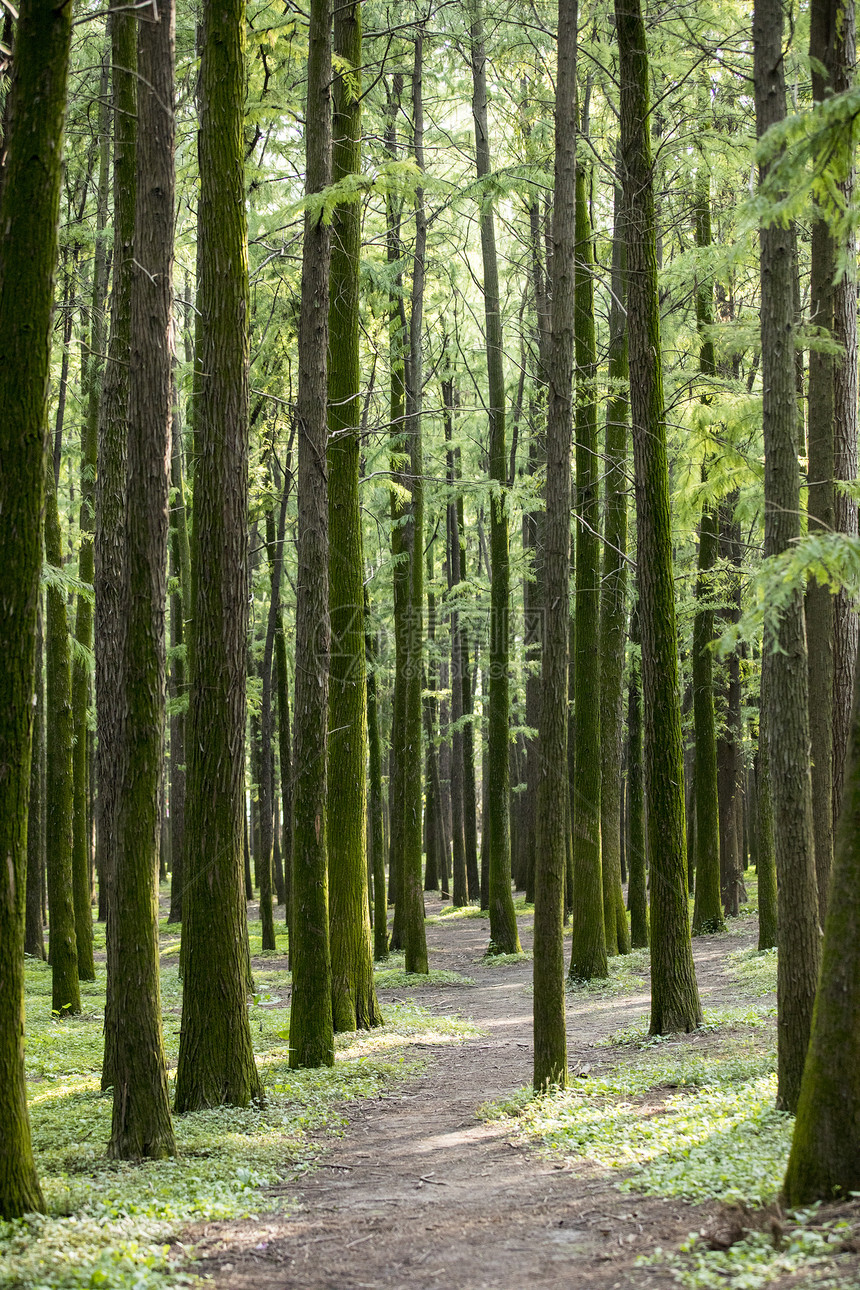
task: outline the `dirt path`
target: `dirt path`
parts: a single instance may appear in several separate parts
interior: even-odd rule
[[[471,1016],[486,1034],[458,1047],[428,1048],[426,1073],[378,1099],[347,1105],[350,1129],[326,1154],[320,1167],[289,1191],[298,1196],[299,1213],[262,1216],[259,1220],[209,1226],[202,1244],[203,1262],[195,1268],[230,1290],[274,1289],[333,1290],[456,1287],[460,1290],[579,1287],[622,1290],[676,1285],[663,1268],[634,1268],[636,1258],[659,1247],[670,1249],[707,1221],[710,1208],[618,1192],[608,1172],[587,1164],[561,1169],[534,1150],[511,1141],[501,1125],[478,1121],[475,1110],[484,1101],[504,1096],[530,1081],[532,1070],[530,961],[489,968],[477,962],[487,945],[488,922],[477,919],[451,919],[427,926],[432,965],[474,977],[475,987],[429,987],[409,994],[432,1011]],[[648,990],[620,996],[568,995],[568,1039],[571,1070],[606,1060],[606,1050],[592,1048],[596,1039],[647,1014]],[[736,935],[693,942],[704,1006],[737,1002],[737,987],[721,972],[725,953],[752,942]],[[523,945],[531,947],[531,919],[520,921]],[[404,991],[381,991],[382,1001],[404,995]],[[427,914],[438,912],[439,903],[428,899]]]

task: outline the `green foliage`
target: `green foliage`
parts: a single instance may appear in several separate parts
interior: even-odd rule
[[[753,948],[728,954],[728,972],[738,980],[742,981],[747,989],[758,996],[776,992],[777,980],[777,949],[759,950]]]

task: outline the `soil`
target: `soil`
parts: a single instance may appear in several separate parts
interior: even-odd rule
[[[296,1198],[296,1210],[245,1221],[208,1225],[189,1234],[202,1260],[193,1267],[224,1290],[354,1290],[358,1288],[426,1290],[511,1290],[585,1286],[598,1290],[676,1286],[666,1266],[635,1267],[638,1257],[676,1248],[692,1231],[715,1229],[725,1217],[725,1208],[637,1196],[617,1190],[618,1174],[583,1163],[560,1165],[513,1138],[503,1124],[478,1119],[479,1104],[508,1095],[530,1081],[532,1072],[531,961],[488,967],[480,962],[489,934],[485,919],[458,918],[427,925],[432,967],[472,976],[475,986],[430,986],[407,994],[434,1012],[472,1017],[485,1034],[458,1046],[428,1046],[419,1054],[428,1061],[424,1074],[375,1099],[347,1104],[346,1136],[331,1142],[317,1169],[283,1190]],[[598,1038],[648,1016],[648,981],[642,991],[620,995],[567,995],[570,1073],[619,1060],[607,1049],[593,1047]],[[726,953],[753,944],[753,919],[748,934],[697,938],[693,948],[704,1007],[742,1004],[738,984],[723,972]],[[523,948],[531,947],[532,917],[519,917]],[[404,997],[405,991],[380,991],[381,1002]],[[427,897],[427,914],[438,913],[440,901]],[[649,1100],[658,1114],[662,1094],[655,1089]]]

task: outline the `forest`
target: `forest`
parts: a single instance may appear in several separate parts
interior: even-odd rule
[[[148,0],[0,1],[0,1290],[337,1287],[847,1287],[860,1285],[860,681],[856,142],[860,115],[854,0]]]

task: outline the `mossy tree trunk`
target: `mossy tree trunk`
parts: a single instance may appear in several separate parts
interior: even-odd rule
[[[802,598],[798,591],[783,612],[774,641],[769,634],[764,644],[763,681],[771,791],[773,804],[780,947],[778,970],[778,1104],[791,1113],[796,1109],[810,1029],[820,956],[820,940],[812,810],[806,645]],[[760,229],[763,426],[765,457],[765,557],[781,554],[799,537],[798,407],[795,380],[795,230],[776,222]],[[783,51],[783,11],[780,0],[755,0],[753,25],[754,69],[757,133],[760,137],[786,115]]]
[[[652,1033],[693,1030],[702,1020],[691,947],[688,900],[677,636],[662,371],[653,183],[649,129],[648,55],[640,0],[615,0],[621,91],[621,152],[628,240],[628,322],[631,401],[636,487],[638,544],[637,561],[641,623],[644,714],[644,749],[651,884]]]
[[[186,712],[179,706],[188,702],[188,657],[190,642],[185,619],[190,610],[191,588],[190,553],[184,481],[182,437],[177,415],[178,407],[174,372],[173,381],[174,416],[172,432],[170,532],[170,567],[171,571],[170,610],[171,638],[170,692],[175,708],[170,718],[170,817],[171,839],[171,886],[169,922],[181,923],[184,881],[186,775]]]
[[[115,921],[112,915],[114,874],[116,865],[120,719],[122,704],[121,628],[120,611],[125,548],[124,511],[127,447],[127,418],[130,335],[130,297],[132,276],[136,178],[137,104],[137,22],[133,13],[121,11],[110,14],[113,127],[113,286],[111,298],[111,333],[100,406],[96,493],[95,566],[95,683],[97,722],[97,822],[99,882],[106,895],[106,977],[105,1042],[101,1088],[112,1088],[116,1029],[114,1022],[114,985],[118,972]]]
[[[109,1154],[115,1159],[162,1158],[175,1153],[162,1034],[158,942],[158,883],[165,709],[166,650],[165,624],[171,417],[172,413],[170,339],[172,301],[174,166],[174,12],[171,0],[162,1],[156,13],[138,19],[138,140],[133,274],[130,303],[131,346],[128,393],[128,429],[121,663],[125,701],[120,726],[119,753],[120,770],[112,915],[116,949],[112,1023],[114,1028],[113,1109]]]
[[[574,661],[574,772],[572,793],[574,896],[569,974],[571,978],[588,980],[608,976],[600,829],[600,770],[601,766],[599,609],[600,605],[600,551],[596,381],[597,361],[594,309],[592,234],[587,201],[586,173],[580,161],[576,176],[576,273],[574,319],[576,371],[575,437],[576,441],[576,631]],[[553,252],[553,290],[555,299],[556,256]],[[614,916],[611,940],[617,945]]]
[[[773,804],[770,777],[769,742],[766,722],[769,706],[766,695],[768,671],[763,667],[760,703],[756,806],[758,903],[759,913],[759,929],[758,950],[775,948],[778,943],[778,899],[775,852]]]
[[[464,906],[472,894],[469,889],[466,856],[464,805],[464,784],[465,776],[463,726],[463,636],[461,631],[457,589],[461,582],[461,547],[457,496],[455,492],[455,455],[452,447],[454,406],[453,378],[442,381],[443,420],[446,445],[446,479],[450,491],[446,517],[448,564],[447,572],[450,609],[452,757],[451,766],[453,905]]]
[[[510,709],[509,688],[509,616],[510,596],[505,397],[500,291],[492,198],[486,193],[479,198],[489,404],[490,537],[491,588],[488,741],[488,841],[490,937],[490,953],[517,953],[520,948],[511,884],[509,734]],[[476,151],[476,171],[479,181],[490,176],[492,169],[488,129],[486,63],[481,0],[470,0],[470,27],[473,92],[472,104]]]
[[[469,638],[466,624],[461,617],[459,624],[462,662],[460,677],[462,689],[462,709],[464,718],[463,739],[463,797],[464,829],[467,881],[470,900],[479,900],[481,895],[481,883],[478,859],[477,830],[477,797],[474,758],[474,710],[472,674],[470,665]],[[457,499],[457,515],[460,540],[460,580],[465,581],[467,576],[466,561],[467,549],[463,497],[461,492]],[[456,453],[456,478],[461,477],[459,448]],[[459,406],[458,393],[455,386],[454,395],[454,407]]]
[[[612,249],[612,296],[610,306],[608,371],[610,384],[605,427],[605,486],[603,552],[600,611],[601,836],[604,916],[608,952],[626,954],[630,949],[630,932],[622,891],[622,811],[623,683],[626,632],[627,552],[627,454],[628,378],[626,319],[624,312],[626,255],[622,214],[623,194],[616,184],[614,231]]]
[[[329,690],[328,782],[338,787],[328,799],[328,849],[333,1017],[336,1032],[378,1026],[382,1019],[373,982],[373,958],[368,898],[366,813],[367,706],[364,617],[362,521],[359,496],[360,444],[359,274],[361,250],[361,206],[353,201],[336,206],[332,226],[329,328],[328,409],[329,600],[332,639]],[[338,64],[333,84],[332,178],[335,183],[361,171],[361,79],[362,45],[361,14],[358,0],[350,0],[334,10],[333,51]]]
[[[560,0],[555,120],[555,199],[553,223],[553,290],[548,374],[546,509],[544,524],[543,583],[545,610],[541,657],[540,774],[538,786],[535,859],[534,989],[534,1088],[539,1089],[567,1083],[563,922],[567,834],[567,765],[571,427],[573,394],[576,230],[575,215],[577,112],[576,81],[578,0]]]
[[[248,486],[248,315],[247,236],[245,215],[243,110],[245,66],[245,6],[242,0],[205,0],[200,67],[198,154],[201,185],[198,213],[197,306],[193,418],[195,468],[191,563],[192,639],[187,737],[185,889],[182,930],[184,977],[183,1009],[175,1100],[179,1112],[221,1104],[246,1106],[262,1092],[254,1061],[247,1010],[249,975],[246,910],[243,889],[245,696],[248,608],[247,490]]]
[[[34,700],[34,714],[27,828],[26,900],[24,934],[24,953],[44,961],[45,956],[42,910],[42,887],[46,858],[43,784],[45,741],[45,708],[43,674],[43,640],[41,598],[40,593],[37,599],[38,608],[35,659]]]
[[[833,872],[827,908],[820,977],[815,1002],[809,1046],[804,1066],[791,1149],[784,1185],[785,1202],[791,1206],[806,1205],[817,1200],[842,1199],[860,1189],[860,993],[860,747],[860,685],[856,692],[842,815],[838,824]]]
[[[388,957],[387,900],[385,874],[384,829],[381,750],[376,672],[377,651],[371,623],[369,598],[366,586],[364,590],[365,638],[367,676],[368,770],[369,809],[369,837],[373,883],[373,930],[374,960],[381,961]]]
[[[714,598],[713,571],[718,553],[717,510],[707,496],[703,496],[700,525],[692,660],[694,725],[695,879],[694,934],[724,931],[720,876],[720,826],[716,735],[713,682]],[[703,402],[711,402],[707,384],[712,383],[716,373],[714,346],[709,330],[713,322],[713,286],[706,269],[701,269],[696,286],[696,315],[700,341],[699,368],[704,383]],[[711,246],[711,223],[709,177],[703,166],[696,192],[695,219],[696,244],[701,250]],[[707,486],[707,467],[702,463],[702,486]]]
[[[90,589],[94,580],[94,503],[97,460],[99,409],[105,340],[104,315],[108,282],[108,262],[105,232],[107,223],[110,160],[108,59],[105,55],[102,62],[99,92],[99,151],[96,216],[96,236],[90,316],[90,334],[81,381],[86,402],[81,434],[81,472],[80,541],[78,577]],[[72,714],[74,738],[73,769],[73,876],[78,972],[81,980],[95,980],[92,919],[92,887],[89,818],[89,765],[88,712],[90,692],[90,673],[82,652],[93,650],[93,602],[86,592],[77,594],[75,639],[82,648],[74,657],[72,668]]]
[[[422,337],[427,229],[423,187],[415,192],[415,238],[409,330],[409,360],[406,376],[406,426],[409,448],[411,502],[408,522],[403,531],[404,549],[408,557],[408,611],[404,628],[406,652],[403,705],[401,860],[397,897],[402,909],[400,929],[407,972],[428,973],[422,880],[422,710],[424,583],[424,489],[422,433]],[[415,35],[412,79],[413,147],[416,166],[421,173],[424,169],[423,72],[424,29],[419,27]]]
[[[695,896],[693,931],[697,934],[724,931],[720,876],[720,840],[718,782],[713,681],[713,658],[714,622],[712,577],[718,549],[716,508],[706,497],[703,501],[699,533],[698,565],[692,659],[695,745],[694,791],[695,795]],[[706,467],[702,466],[702,483],[707,483]]]
[[[24,1066],[23,947],[27,857],[27,805],[30,773],[39,583],[42,560],[42,515],[46,468],[45,435],[64,114],[72,14],[70,5],[59,8],[46,0],[22,0],[15,36],[15,76],[7,106],[12,123],[0,194],[0,451],[4,467],[0,473],[0,644],[3,659],[0,680],[0,763],[5,769],[0,781],[0,851],[4,858],[0,880],[0,1116],[0,1218],[12,1219],[44,1207],[34,1164],[27,1107]]]
[[[328,623],[328,509],[326,456],[327,371],[330,231],[320,217],[305,211],[299,332],[298,445],[298,573],[296,603],[296,631],[292,961],[293,985],[290,1026],[290,1064],[292,1068],[330,1066],[334,1061],[327,858],[327,757],[319,755],[327,744],[328,687],[330,643]],[[331,0],[311,0],[310,13],[306,123],[306,193],[320,193],[331,178]]]
[[[65,593],[61,586],[55,585],[47,589],[46,640],[46,709],[51,715],[47,733],[45,812],[48,902],[49,910],[49,960],[52,971],[52,1013],[59,1017],[82,1012],[78,973],[73,885],[73,737],[69,632]],[[48,473],[45,509],[45,561],[59,572],[62,568],[63,556],[57,497],[52,475]]]
[[[633,948],[646,948],[650,941],[647,887],[647,848],[642,755],[642,728],[640,662],[639,657],[631,657],[628,676],[628,709],[627,782],[628,866],[629,872],[628,901],[631,923],[631,943]],[[630,639],[634,648],[639,646],[639,616],[637,607],[631,616]]]

